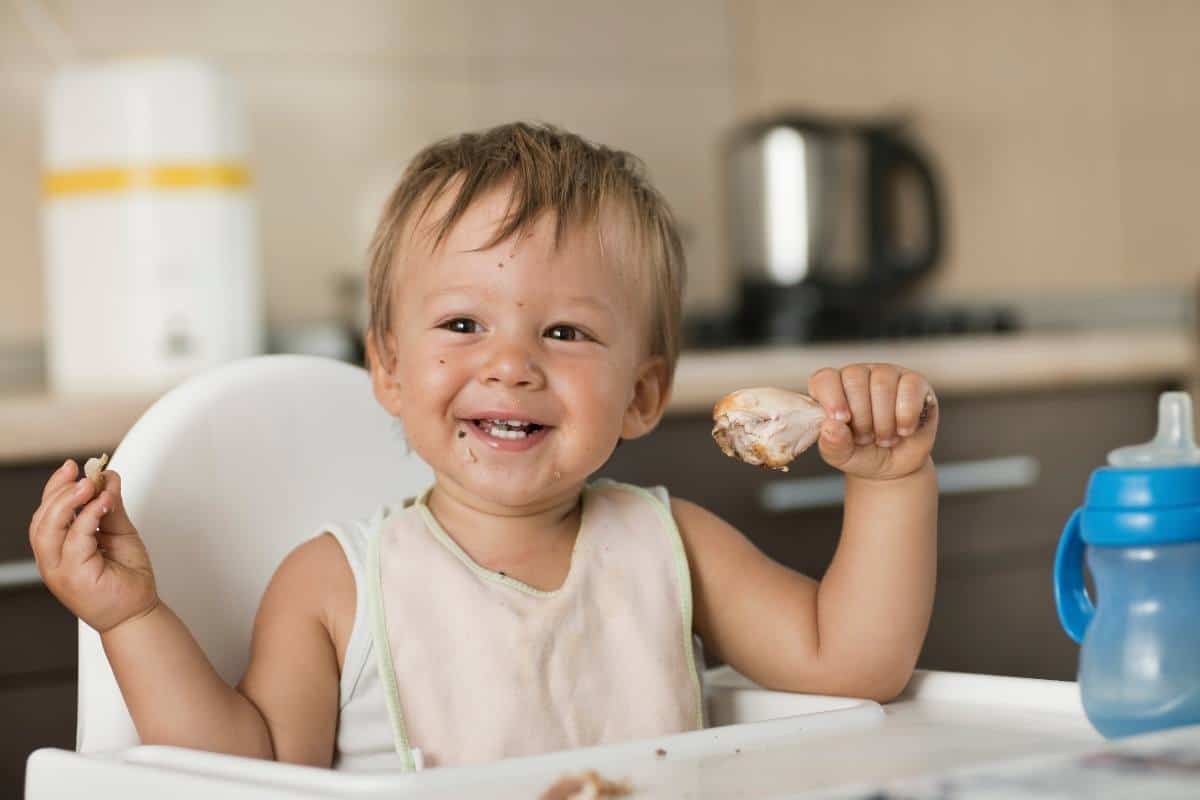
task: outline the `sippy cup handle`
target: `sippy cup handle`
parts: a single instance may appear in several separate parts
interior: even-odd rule
[[[1061,624],[1069,636],[1077,643],[1081,643],[1085,632],[1095,612],[1095,608],[1087,593],[1083,578],[1083,563],[1084,545],[1080,533],[1080,519],[1083,508],[1077,508],[1068,519],[1057,548],[1054,566],[1054,583],[1055,601]]]

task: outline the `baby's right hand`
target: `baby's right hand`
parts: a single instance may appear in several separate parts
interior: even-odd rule
[[[106,470],[103,490],[98,493],[95,484],[87,478],[78,479],[78,466],[70,459],[50,477],[43,491],[42,500],[29,525],[30,541],[40,573],[47,587],[74,614],[100,633],[110,630],[125,621],[149,613],[159,602],[148,552],[125,511],[120,491],[120,476],[114,472]]]

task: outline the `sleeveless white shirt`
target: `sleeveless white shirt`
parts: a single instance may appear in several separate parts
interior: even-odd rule
[[[444,531],[424,503],[429,491],[400,507],[385,506],[367,521],[322,526],[340,542],[357,583],[355,618],[342,669],[334,768],[353,770],[412,770],[412,749],[419,749],[427,766],[480,763],[503,758],[668,734],[703,727],[699,655],[693,645],[691,583],[684,549],[663,487],[646,489],[602,479],[585,487],[581,522],[567,577],[560,588],[547,593],[477,565]]]

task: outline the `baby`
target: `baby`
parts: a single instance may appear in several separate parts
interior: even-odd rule
[[[159,599],[146,549],[122,505],[120,475],[110,471],[101,490],[69,460],[48,480],[29,535],[45,584],[70,610],[98,631],[141,740],[326,767],[413,769],[422,755],[427,766],[461,764],[695,729],[703,725],[696,638],[707,651],[767,688],[891,700],[906,686],[926,632],[934,590],[937,494],[931,451],[939,418],[931,389],[921,374],[879,362],[822,369],[809,379],[809,392],[825,411],[818,442],[822,458],[846,476],[844,524],[835,558],[819,583],[768,559],[728,522],[663,490],[592,479],[620,441],[650,434],[667,407],[677,356],[684,260],[673,216],[633,158],[551,127],[513,124],[436,143],[415,157],[385,207],[370,251],[368,365],[377,402],[402,422],[412,448],[435,471],[435,483],[418,496],[352,524],[331,524],[285,557],[266,590],[255,623],[249,667],[236,688],[223,683],[181,620]]]

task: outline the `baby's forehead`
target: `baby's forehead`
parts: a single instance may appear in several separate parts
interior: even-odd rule
[[[648,279],[640,265],[645,263],[631,245],[632,237],[619,214],[600,214],[595,219],[566,221],[560,226],[554,209],[540,214],[526,226],[513,232],[508,238],[497,241],[497,235],[502,233],[508,210],[506,198],[494,194],[476,199],[449,228],[441,229],[442,210],[435,204],[400,240],[393,266],[397,273],[405,273],[423,288],[461,281],[464,277],[473,276],[487,284],[504,283],[506,279],[529,279],[533,273],[545,281],[548,288],[563,284],[580,284],[597,293],[627,295],[630,300],[644,296]]]

